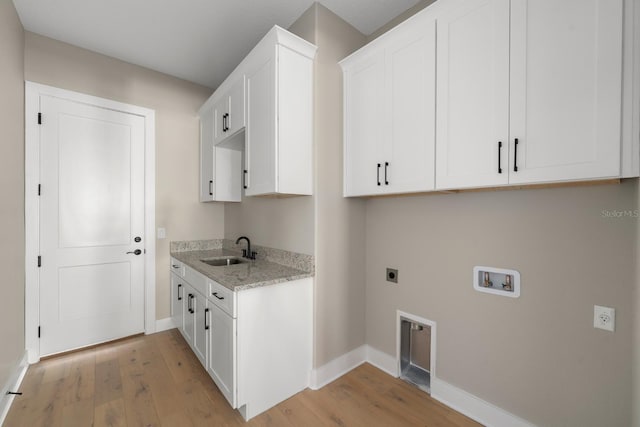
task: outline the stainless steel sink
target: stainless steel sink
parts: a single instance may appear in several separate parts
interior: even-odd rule
[[[221,257],[223,258],[203,259],[201,261],[209,265],[214,266],[228,266],[238,264],[245,262],[241,259],[237,257]]]

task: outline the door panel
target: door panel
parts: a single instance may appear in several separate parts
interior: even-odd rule
[[[235,364],[236,356],[235,352],[236,344],[235,340],[236,334],[236,321],[222,310],[213,304],[209,304],[210,313],[209,348],[209,359],[208,370],[214,380],[222,393],[229,402],[232,407],[236,408],[236,377]]]
[[[552,0],[513,0],[511,13],[512,25],[511,66],[511,146],[518,137],[518,172],[511,168],[510,183],[522,183],[619,176],[620,164],[622,57],[622,0],[568,0],[560,2]]]
[[[508,184],[506,147],[509,129],[509,0],[465,0],[457,2],[437,20],[437,96],[436,189],[475,187]],[[499,174],[498,155],[499,141],[503,144],[501,155],[503,171]]]
[[[142,117],[44,95],[40,100],[44,119],[40,136],[42,193],[40,203],[40,250],[42,258],[40,281],[40,323],[42,332],[40,354],[44,356],[138,333],[144,332],[144,256],[125,253],[144,247],[144,121]],[[134,237],[141,237],[142,243],[134,243]]]
[[[434,189],[435,121],[435,61],[436,47],[435,20],[422,25],[411,27],[401,35],[396,35],[395,42],[386,48],[386,75],[389,113],[385,116],[389,119],[388,134],[382,159],[389,163],[385,174],[387,184],[382,189],[388,193],[404,192],[428,191]]]
[[[246,195],[269,194],[277,191],[275,177],[276,149],[275,145],[276,137],[276,116],[275,71],[276,63],[275,54],[247,73],[247,122],[245,167],[248,172],[245,183],[248,187],[245,191]]]
[[[214,134],[214,110],[207,110],[200,118],[200,202],[212,201],[216,199],[215,186],[215,167]]]
[[[345,73],[345,134],[344,171],[344,196],[353,196],[375,194],[381,192],[381,188],[378,184],[378,174],[380,169],[376,165],[383,162],[380,153],[383,137],[379,123],[384,119],[383,115],[384,107],[380,101],[383,97],[384,89],[384,51],[380,51],[362,59],[359,63],[352,65]]]

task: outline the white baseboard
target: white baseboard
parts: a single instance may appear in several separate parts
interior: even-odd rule
[[[488,427],[534,427],[534,425],[502,409],[479,398],[432,375],[431,380],[431,397]],[[312,371],[310,388],[316,390],[321,388],[365,362],[369,363],[394,377],[398,377],[398,366],[396,358],[368,345],[364,345],[352,351],[339,357],[317,369]]]
[[[506,411],[471,394],[439,379],[431,377],[431,395],[433,398],[488,427],[534,427],[534,425]]]
[[[172,329],[176,327],[173,322],[172,318],[170,317],[166,317],[168,318],[160,319],[156,320],[155,327],[155,333],[160,332]]]
[[[398,368],[398,364],[397,360],[393,357],[370,346],[366,345],[366,361],[381,370],[392,376],[397,378],[399,375]]]
[[[309,387],[314,390],[318,390],[331,382],[345,374],[366,361],[367,346],[363,345],[349,352],[316,369],[312,370],[310,383]]]
[[[18,390],[26,372],[28,367],[28,357],[26,349],[22,358],[15,367],[12,374],[4,385],[0,392],[0,426],[3,424],[15,397],[14,395],[8,395],[7,392],[12,391],[16,391]]]

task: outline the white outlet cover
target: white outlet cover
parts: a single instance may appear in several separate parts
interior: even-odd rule
[[[594,306],[594,328],[606,330],[611,332],[615,331],[615,309],[613,308],[595,305]]]
[[[160,239],[165,239],[166,237],[166,229],[161,227],[157,229],[157,238]]]

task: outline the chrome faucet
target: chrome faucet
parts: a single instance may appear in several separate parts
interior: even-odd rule
[[[235,241],[236,245],[239,244],[241,240],[246,240],[247,244],[247,249],[243,249],[243,254],[242,256],[249,259],[254,260],[256,259],[257,252],[253,251],[251,251],[251,244],[249,238],[245,236],[241,236]]]

